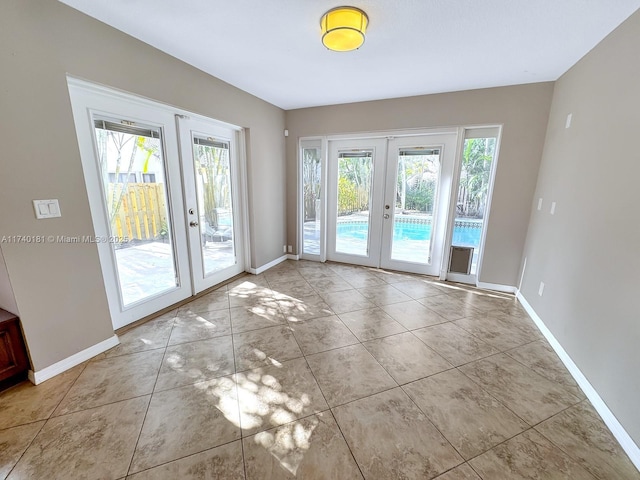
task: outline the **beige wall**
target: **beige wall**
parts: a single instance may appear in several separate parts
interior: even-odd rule
[[[555,89],[541,168],[534,203],[542,196],[544,204],[542,212],[533,207],[525,256],[527,260],[522,293],[635,441],[640,445],[640,312],[639,292],[640,282],[640,200],[638,182],[640,175],[640,156],[637,138],[640,121],[640,54],[640,13],[638,11],[557,81]],[[572,126],[566,130],[565,123],[568,113],[572,113]],[[537,296],[540,281],[546,283],[543,296]],[[555,216],[548,213],[552,201],[557,203]]]
[[[0,308],[11,312],[18,315],[18,311],[9,276],[1,247],[0,250]]]
[[[290,134],[287,141],[287,174],[290,179],[297,178],[297,141],[303,136],[335,134],[408,128],[495,124],[504,124],[484,258],[480,281],[498,284],[516,286],[530,213],[531,200],[537,176],[553,89],[553,83],[534,84],[376,101],[287,111],[286,124]],[[296,184],[293,180],[288,182],[287,201],[288,244],[296,245],[297,211]]]
[[[0,235],[91,235],[93,230],[65,77],[67,73],[248,128],[251,251],[251,267],[258,267],[280,256],[286,235],[285,210],[284,111],[231,86],[53,0],[3,0],[0,6],[0,142],[2,146],[0,184]],[[96,247],[90,244],[3,244],[3,250],[35,370],[40,370],[113,335]],[[59,198],[63,217],[36,221],[31,201],[39,198]]]

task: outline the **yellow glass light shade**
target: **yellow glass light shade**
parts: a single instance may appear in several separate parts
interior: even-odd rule
[[[321,19],[322,41],[325,47],[331,50],[338,51],[349,51],[357,49],[364,43],[366,29],[368,25],[368,16],[361,10],[354,7],[337,7],[325,13]]]

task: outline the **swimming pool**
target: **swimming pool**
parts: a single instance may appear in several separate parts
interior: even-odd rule
[[[402,241],[429,241],[431,234],[431,222],[417,222],[401,221],[395,220],[393,238],[394,243]],[[458,246],[466,246],[478,248],[480,242],[482,231],[482,221],[455,220],[452,244]],[[346,240],[350,239],[356,241],[361,241],[366,240],[368,232],[368,223],[364,222],[346,222],[337,224],[337,237]]]

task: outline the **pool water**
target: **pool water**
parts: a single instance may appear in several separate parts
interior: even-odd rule
[[[395,222],[393,237],[394,243],[401,241],[429,241],[431,234],[431,225],[424,223]],[[458,246],[467,246],[476,248],[479,246],[482,232],[482,223],[478,222],[478,226],[474,227],[455,225],[454,227],[452,244]],[[345,239],[358,240],[362,241],[367,239],[368,229],[368,223],[338,223],[337,228],[337,234],[338,238]]]

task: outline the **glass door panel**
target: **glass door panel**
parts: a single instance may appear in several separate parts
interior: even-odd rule
[[[373,169],[373,150],[368,150],[357,151],[339,152],[338,156],[337,201],[337,224],[335,240],[335,252],[345,254],[367,256],[369,252],[369,229],[371,209],[371,201]]]
[[[396,183],[395,208],[393,216],[393,231],[391,253],[391,259],[422,264],[431,264],[431,250],[433,231],[432,225],[438,199],[436,195],[438,188],[440,169],[440,150],[436,148],[416,147],[418,148],[400,148],[398,153]]]
[[[329,140],[327,196],[327,259],[349,263],[431,275],[441,275],[448,211],[451,201],[451,189],[458,133],[447,133],[371,139]]]
[[[308,255],[319,256],[321,253],[321,213],[322,206],[321,199],[322,189],[321,191],[322,172],[321,149],[320,142],[313,141],[314,145],[306,144],[301,147],[302,165],[302,188],[303,234],[302,251],[303,255]]]
[[[233,205],[231,193],[230,147],[228,142],[216,142],[212,137],[204,138],[200,136],[194,135],[193,140],[195,179],[201,241],[201,248],[202,266],[205,276],[234,265],[236,261],[233,232],[234,228],[233,215]]]
[[[167,205],[168,196],[161,128],[137,124],[133,126],[122,120],[94,117],[94,126],[101,180],[103,184],[104,202],[107,212],[110,243],[114,251],[120,298],[124,308],[177,287],[178,283],[171,219]]]
[[[174,112],[165,106],[69,78],[69,89],[86,188],[109,309],[115,330],[179,302],[191,295],[190,267],[181,184],[182,180]]]
[[[380,249],[380,231],[382,220],[382,206],[380,202],[384,189],[384,168],[386,143],[386,139],[364,139],[362,140],[333,140],[329,142],[327,200],[327,259],[337,261],[370,266],[378,266]]]
[[[179,131],[184,177],[183,187],[185,196],[187,225],[191,253],[193,293],[197,293],[211,287],[244,271],[242,243],[242,219],[239,204],[240,177],[237,141],[238,131],[213,121],[202,119],[179,117]]]
[[[445,242],[447,214],[451,198],[451,189],[457,137],[456,133],[446,134],[400,137],[389,140],[387,161],[385,194],[380,261],[380,265],[385,268],[437,276],[441,274],[442,261]]]
[[[489,187],[491,179],[492,166],[496,149],[497,137],[497,130],[494,136],[485,136],[488,129],[482,129],[485,135],[475,137],[473,130],[468,130],[464,143],[457,196],[454,227],[452,237],[452,246],[473,248],[472,264],[469,274],[476,276],[485,216],[488,207]]]

